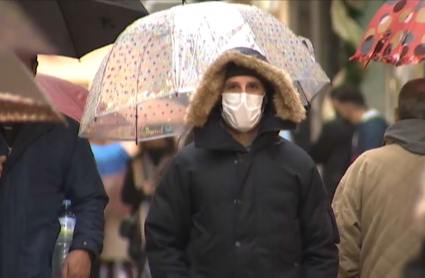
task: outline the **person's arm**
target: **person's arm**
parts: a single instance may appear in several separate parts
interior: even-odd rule
[[[326,191],[323,183],[315,165],[311,162],[306,174],[301,177],[302,181],[302,192],[299,215],[303,249],[302,252],[302,261],[303,277],[308,278],[336,278],[338,270],[338,251],[336,246],[339,241],[339,236],[334,217]]]
[[[360,270],[359,262],[361,247],[361,223],[360,219],[361,189],[363,186],[365,174],[364,160],[364,156],[360,156],[349,168],[338,186],[332,203],[341,237],[341,241],[338,247],[339,249],[340,265],[338,275],[339,278],[355,278],[360,276]]]
[[[189,184],[188,175],[184,173],[183,167],[186,164],[177,162],[174,158],[169,169],[165,174],[156,191],[145,223],[146,245],[146,251],[152,277],[159,278],[188,278],[188,272],[189,264],[186,258],[185,251],[187,247],[191,225],[191,209],[189,191]]]
[[[75,215],[77,220],[72,244],[70,248],[70,252],[74,250],[87,250],[93,259],[97,258],[100,254],[103,248],[104,216],[104,210],[108,202],[108,198],[98,171],[96,165],[89,143],[86,139],[78,138],[76,133],[74,146],[71,146],[71,156],[67,166],[68,170],[64,178],[64,186],[66,195],[72,202],[72,210]]]

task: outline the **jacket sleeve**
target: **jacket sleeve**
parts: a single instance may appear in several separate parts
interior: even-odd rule
[[[146,245],[146,251],[152,277],[159,278],[187,278],[189,264],[186,258],[185,250],[188,246],[191,221],[191,209],[189,193],[189,183],[188,174],[185,174],[182,169],[183,163],[179,164],[174,158],[168,170],[157,188],[145,223]]]
[[[361,190],[363,188],[364,176],[365,178],[363,163],[364,165],[364,155],[358,158],[350,167],[340,182],[333,200],[332,206],[335,212],[336,220],[341,236],[341,240],[339,246],[340,268],[339,266],[338,278],[352,278],[359,277],[360,274],[359,261],[361,242],[361,224],[360,220]]]
[[[339,236],[334,217],[325,188],[317,169],[312,162],[305,176],[306,178],[303,183],[302,197],[300,201],[300,210],[299,215],[303,246],[302,251],[302,266],[304,278],[336,278],[338,269],[338,252],[336,244],[339,242]]]
[[[76,134],[74,144],[67,167],[68,169],[64,178],[64,185],[66,197],[70,199],[72,203],[72,208],[77,220],[73,240],[70,251],[77,249],[85,250],[90,252],[92,259],[96,259],[100,254],[103,248],[104,218],[104,209],[108,202],[108,198],[101,179],[99,175],[93,155],[89,144],[86,139],[78,138]]]

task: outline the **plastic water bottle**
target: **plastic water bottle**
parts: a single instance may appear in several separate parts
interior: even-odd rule
[[[70,248],[72,242],[76,219],[70,210],[71,206],[71,200],[63,200],[63,209],[61,214],[59,220],[61,227],[60,233],[57,240],[53,256],[52,267],[52,278],[61,278],[62,267]]]

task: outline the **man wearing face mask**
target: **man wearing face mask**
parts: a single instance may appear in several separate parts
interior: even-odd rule
[[[194,126],[194,143],[183,148],[174,158],[157,189],[145,224],[146,236],[146,249],[151,272],[153,278],[181,277],[189,278],[253,278],[262,277],[299,278],[336,278],[338,269],[338,253],[336,244],[340,241],[334,218],[324,186],[314,163],[306,153],[294,144],[279,137],[279,131],[293,128],[305,118],[305,111],[291,80],[286,72],[269,64],[261,54],[251,49],[237,48],[226,52],[210,65],[200,83],[187,111],[186,122]]]

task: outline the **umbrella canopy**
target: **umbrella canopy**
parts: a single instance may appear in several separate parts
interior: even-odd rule
[[[88,90],[83,87],[62,79],[47,75],[41,74],[37,74],[36,80],[40,87],[48,94],[54,105],[60,112],[80,122],[86,100],[88,94]]]
[[[44,35],[37,27],[32,24],[31,20],[14,1],[0,1],[0,45],[12,49],[16,49],[31,53],[55,53],[55,49],[46,41]]]
[[[55,122],[64,120],[60,113],[56,110],[48,97],[39,88],[35,82],[32,75],[19,60],[15,55],[1,48],[0,53],[0,76],[2,77],[0,81],[0,122],[14,122],[49,121]]]
[[[131,23],[135,20],[148,14],[148,13],[140,1],[128,0],[119,1],[115,0],[87,0],[83,1],[57,0],[39,0],[35,1],[21,0],[13,1],[18,4],[23,11],[45,36],[56,49],[56,53],[44,53],[40,52],[37,54],[54,54],[72,57],[79,58],[92,51],[106,45],[113,43],[117,36]],[[6,25],[0,28],[0,38],[5,30],[10,27]]]
[[[425,1],[411,0],[387,0],[374,16],[367,29],[360,45],[353,57],[350,58],[351,61],[365,61],[367,65],[371,60],[378,61],[398,66],[402,65],[419,63],[425,59]]]
[[[288,72],[295,84],[303,104],[307,106],[310,99],[331,81],[315,60],[311,43],[308,39],[298,37],[284,24],[280,22],[273,16],[255,7],[221,2],[206,2],[175,7],[169,10],[156,13],[135,22],[120,35],[99,69],[92,86],[81,124],[80,135],[90,137],[103,118],[108,117],[108,121],[113,122],[113,115],[124,115],[119,111],[131,111],[125,113],[128,122],[134,122],[125,129],[120,127],[122,140],[127,140],[135,136],[144,140],[147,135],[141,131],[146,128],[144,122],[136,121],[135,116],[144,114],[145,102],[154,99],[172,100],[180,105],[187,103],[188,93],[194,92],[198,82],[209,65],[224,52],[235,47],[245,47],[253,49],[262,54],[271,64]]]

